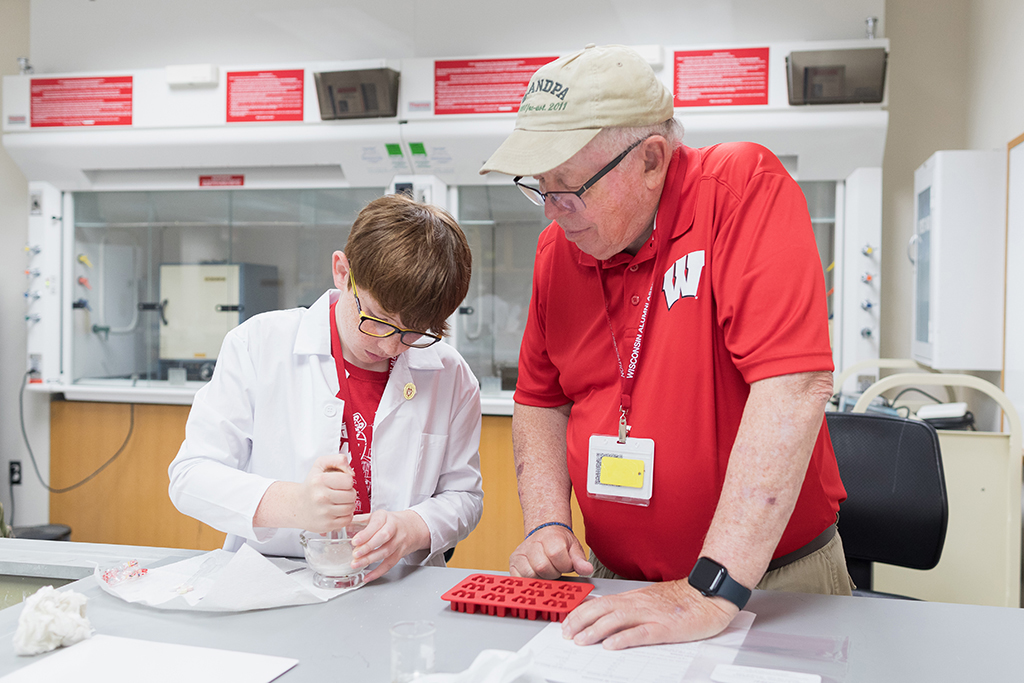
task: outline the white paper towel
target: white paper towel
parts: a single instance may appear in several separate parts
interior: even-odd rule
[[[340,589],[325,589],[313,585],[313,572],[304,563],[284,558],[267,558],[246,544],[236,552],[217,550],[162,567],[149,568],[145,576],[110,585],[103,580],[99,567],[93,572],[97,582],[104,591],[128,602],[140,603],[154,608],[203,611],[243,611],[324,602],[356,588]]]
[[[17,655],[34,655],[53,650],[61,646],[68,646],[90,637],[92,633],[91,625],[85,615],[86,596],[72,591],[58,591],[51,586],[44,586],[24,601],[24,605],[13,640],[14,650]]]

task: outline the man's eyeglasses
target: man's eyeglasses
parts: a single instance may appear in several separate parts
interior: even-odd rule
[[[388,337],[397,333],[401,335],[400,340],[404,345],[415,348],[425,348],[441,341],[441,337],[424,332],[400,328],[385,321],[367,314],[362,311],[355,283],[350,275],[350,279],[360,321],[358,327],[362,333],[378,338]]]
[[[599,171],[576,191],[561,191],[541,192],[539,188],[519,183],[523,176],[518,176],[513,179],[514,183],[531,202],[542,207],[548,199],[553,205],[562,210],[570,213],[584,210],[586,206],[582,199],[582,195],[614,168],[635,148],[647,138],[643,138],[636,141]]]

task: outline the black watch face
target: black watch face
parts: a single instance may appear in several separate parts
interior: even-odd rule
[[[717,590],[721,582],[721,578],[724,572],[724,567],[706,558],[702,558],[697,561],[689,576],[689,581],[690,585],[705,593],[714,594]]]

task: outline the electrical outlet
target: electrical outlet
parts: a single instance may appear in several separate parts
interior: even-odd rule
[[[9,461],[9,477],[11,485],[20,485],[22,482],[22,470],[20,461]]]

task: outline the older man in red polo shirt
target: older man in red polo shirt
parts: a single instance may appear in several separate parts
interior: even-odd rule
[[[823,275],[803,194],[775,156],[758,144],[734,143],[694,150],[683,145],[671,94],[644,60],[628,47],[592,45],[538,69],[522,101],[515,130],[481,169],[514,175],[517,186],[554,221],[539,237],[528,323],[522,344],[513,423],[514,451],[527,537],[510,558],[511,574],[552,578],[566,572],[654,581],[654,586],[586,602],[565,621],[563,633],[582,645],[603,641],[606,648],[700,639],[719,633],[742,607],[753,587],[849,595],[852,588],[835,524],[839,503],[845,496],[822,413],[832,389],[832,365]],[[571,528],[570,492],[575,491],[586,522],[589,561]]]

